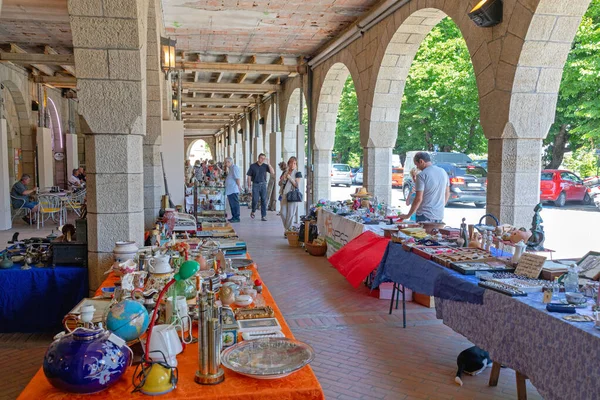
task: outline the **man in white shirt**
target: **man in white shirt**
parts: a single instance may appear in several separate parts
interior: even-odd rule
[[[72,169],[72,174],[68,179],[69,186],[74,190],[78,190],[82,188],[83,188],[84,185],[77,176],[78,174],[78,169]]]

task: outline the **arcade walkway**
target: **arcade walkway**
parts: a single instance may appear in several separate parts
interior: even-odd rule
[[[466,376],[462,389],[453,382],[456,369],[456,357],[459,352],[470,346],[469,342],[436,320],[435,311],[408,302],[408,326],[403,330],[400,311],[389,316],[387,312],[388,301],[371,296],[365,286],[353,289],[338,272],[329,265],[325,258],[312,257],[300,249],[290,248],[281,234],[281,222],[274,212],[269,212],[268,223],[250,219],[248,210],[244,207],[242,211],[242,223],[236,225],[239,235],[247,241],[251,255],[259,267],[261,275],[268,286],[297,338],[311,344],[318,353],[312,366],[326,394],[327,399],[465,399],[488,400],[516,399],[515,372],[507,369],[502,371],[498,388],[487,387],[490,369],[476,377]],[[3,378],[0,393],[0,400],[14,399],[40,366],[51,335],[1,334],[0,339],[0,374]],[[534,387],[528,384],[529,399],[540,399]],[[23,237],[39,232],[21,229]],[[6,232],[0,232],[0,239],[4,242],[4,237]]]

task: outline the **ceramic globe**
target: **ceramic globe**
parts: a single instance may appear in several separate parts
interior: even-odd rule
[[[114,305],[110,310],[107,317],[106,325],[109,330],[127,342],[137,339],[145,332],[149,324],[149,316],[147,311],[143,305],[133,300],[127,299]]]

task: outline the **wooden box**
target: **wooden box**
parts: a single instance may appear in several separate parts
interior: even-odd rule
[[[413,302],[417,303],[429,308],[433,308],[435,307],[434,298],[433,296],[429,296],[422,294],[414,292],[412,294],[412,298]]]

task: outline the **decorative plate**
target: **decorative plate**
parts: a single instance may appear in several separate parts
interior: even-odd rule
[[[253,263],[254,265],[254,261],[250,259],[232,259],[232,267],[235,268],[243,268],[250,267]]]
[[[221,355],[222,363],[224,366],[240,374],[258,379],[278,379],[289,375],[307,365],[314,359],[315,355],[314,351],[310,345],[295,340],[284,338],[262,338],[253,340],[241,342],[224,350]]]

